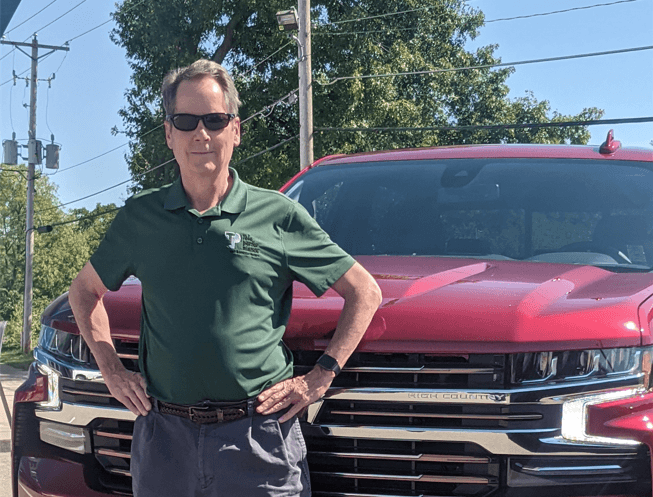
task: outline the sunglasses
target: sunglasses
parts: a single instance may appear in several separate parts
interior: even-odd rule
[[[231,113],[213,113],[202,115],[186,114],[182,113],[180,114],[167,115],[166,120],[172,123],[175,128],[182,131],[192,131],[196,129],[200,120],[202,120],[205,128],[211,131],[216,131],[227,127],[230,121],[236,117],[236,115]]]

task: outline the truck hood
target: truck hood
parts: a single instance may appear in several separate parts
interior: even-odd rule
[[[502,353],[553,350],[625,347],[651,343],[650,322],[653,318],[653,274],[611,272],[597,267],[528,262],[431,257],[360,256],[356,258],[377,280],[383,292],[383,302],[359,346],[359,351],[381,352],[460,353]],[[335,329],[344,300],[331,289],[318,299],[303,284],[295,283],[293,309],[284,339],[291,348],[311,350],[325,348]],[[129,279],[118,292],[108,292],[104,298],[114,337],[126,340],[137,340],[140,326],[141,290],[139,280]],[[43,316],[43,323],[66,331],[77,332],[67,300],[64,295],[47,309]]]
[[[615,273],[597,267],[530,262],[428,257],[400,257],[377,256],[357,258],[376,278],[382,290],[383,301],[358,350],[381,352],[398,351],[432,353],[498,353],[634,346],[649,342],[650,305],[642,305],[653,293],[653,274]],[[317,299],[302,285],[296,285],[292,317],[285,339],[299,348],[322,347],[333,333],[343,301],[332,289]]]

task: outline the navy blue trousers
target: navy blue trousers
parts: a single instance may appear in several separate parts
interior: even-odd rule
[[[155,406],[147,416],[139,416],[135,423],[132,446],[131,468],[134,497],[260,497],[310,497],[311,493],[306,455],[306,447],[297,417],[282,424],[278,422],[281,412],[266,416],[252,415],[232,422],[199,425],[187,419],[172,415],[161,414]]]

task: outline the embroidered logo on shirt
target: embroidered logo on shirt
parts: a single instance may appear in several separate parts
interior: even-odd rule
[[[230,242],[229,247],[231,250],[235,250],[236,246],[236,244],[240,243],[242,239],[240,234],[233,232],[225,232],[225,236],[229,242]]]
[[[255,257],[259,257],[259,249],[260,245],[255,241],[253,237],[247,234],[241,234],[233,232],[225,232],[225,236],[229,242],[229,247],[235,254],[247,255]]]

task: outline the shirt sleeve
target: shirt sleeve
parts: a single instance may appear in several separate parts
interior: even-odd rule
[[[135,273],[133,255],[136,238],[129,214],[130,200],[118,212],[97,249],[90,259],[91,264],[99,276],[106,288],[112,291],[118,290],[126,279]]]
[[[318,297],[324,293],[347,271],[353,266],[355,260],[335,243],[331,240],[329,236],[299,203],[294,202],[287,216],[285,229],[282,234],[282,239],[288,267],[295,279],[303,283]]]

